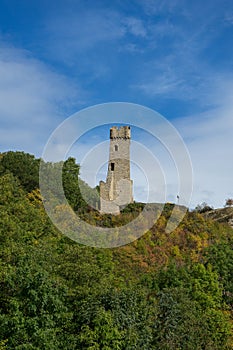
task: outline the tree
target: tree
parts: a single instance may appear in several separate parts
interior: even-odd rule
[[[206,202],[201,202],[203,203],[199,204],[195,207],[195,211],[199,213],[203,213],[213,210],[213,207],[208,205]]]
[[[233,206],[233,198],[230,198],[226,199],[225,207],[229,207]]]
[[[194,211],[187,214],[180,226],[171,234],[165,234],[166,223],[174,206],[168,203],[157,224],[139,240],[126,246],[113,249],[100,249],[78,244],[59,232],[47,216],[43,206],[39,188],[27,193],[30,184],[30,158],[34,164],[33,156],[22,155],[0,155],[0,350],[39,350],[85,349],[89,350],[136,350],[166,349],[177,350],[231,350],[233,287],[232,277],[233,273],[232,229],[226,225],[208,220]],[[79,167],[74,158],[70,158],[65,162],[49,163],[41,162],[41,166],[45,168],[42,179],[55,200],[56,214],[65,225],[66,205],[60,203],[58,187],[61,186],[61,171],[63,176],[64,191],[70,204],[77,210],[83,210],[80,187]],[[77,212],[93,226],[93,233],[97,224],[106,227],[121,226],[140,213],[144,206],[144,203],[133,203],[123,210],[119,216],[101,215],[95,211]],[[91,188],[84,184],[87,196],[94,198]],[[21,162],[27,159],[28,165],[24,171]]]
[[[216,309],[199,307],[201,306],[194,298],[190,297],[188,289],[180,287],[174,288],[166,288],[158,293],[158,302],[157,300],[158,315],[155,321],[154,332],[154,342],[151,348],[165,350],[169,349],[173,350],[177,349],[186,350],[184,349],[195,350],[209,349],[218,350],[229,349],[228,342],[231,327],[229,323],[229,318],[221,311]]]
[[[4,174],[8,171],[12,173],[16,177],[18,178],[22,186],[27,192],[31,192],[34,189],[38,188],[39,184],[39,164],[40,160],[35,158],[33,155],[27,153],[16,151],[18,152],[9,151],[9,152],[2,154],[0,161],[0,175]]]
[[[0,296],[1,304],[0,331],[0,338],[7,339],[7,349],[48,349],[55,350],[64,348],[63,343],[65,340],[65,336],[62,330],[64,326],[70,319],[70,315],[64,302],[66,293],[64,286],[52,277],[32,259],[27,256],[20,259],[17,266],[1,266],[1,272],[0,276],[1,288]]]
[[[64,163],[62,171],[63,181],[64,192],[66,197],[68,201],[71,206],[75,211],[85,209],[89,206],[96,208],[99,199],[98,192],[94,189],[93,189],[81,179],[79,177],[80,166],[76,163],[75,158],[69,157]]]

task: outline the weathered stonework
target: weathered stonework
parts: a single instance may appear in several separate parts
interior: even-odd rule
[[[118,128],[114,126],[110,130],[110,150],[109,155],[108,170],[106,182],[100,181],[100,211],[103,213],[120,214],[120,207],[123,207],[129,203],[133,202],[133,196],[132,192],[133,182],[130,178],[130,145],[131,131],[129,126],[125,126]]]

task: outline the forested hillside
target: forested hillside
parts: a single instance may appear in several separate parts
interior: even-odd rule
[[[195,212],[188,212],[183,221],[175,231],[169,234],[165,232],[166,222],[171,212],[172,204],[167,204],[157,223],[140,239],[126,246],[112,249],[97,249],[78,244],[60,233],[53,225],[44,210],[38,185],[39,160],[33,156],[22,152],[8,152],[0,155],[0,285],[0,350],[8,349],[41,350],[73,349],[106,350],[151,350],[155,349],[178,350],[198,350],[233,349],[232,330],[233,280],[233,230],[227,225],[207,219]],[[69,158],[64,164],[63,179],[65,193],[73,209],[86,220],[94,225],[109,227],[127,222],[137,215],[142,208],[143,204],[134,204],[125,209],[119,216],[101,215],[96,211],[89,208],[83,200],[79,190],[79,167],[73,158]],[[89,187],[85,184],[87,194],[94,202],[97,200]]]

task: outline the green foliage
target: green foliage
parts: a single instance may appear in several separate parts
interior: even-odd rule
[[[1,156],[0,163],[0,175],[5,174],[7,170],[12,173],[16,177],[18,178],[23,188],[28,192],[32,191],[34,189],[38,188],[39,180],[39,164],[40,160],[35,158],[34,156],[27,153],[21,152],[15,152],[12,151],[5,153]]]
[[[28,169],[17,175],[16,168],[24,168],[21,162],[26,161],[30,164],[37,164],[35,158],[17,154],[2,155],[0,162],[1,173],[0,180],[0,337],[0,350],[18,350],[22,349],[49,350],[57,349],[72,350],[80,349],[97,350],[153,350],[157,349],[186,350],[232,350],[232,301],[233,289],[232,278],[233,272],[232,231],[229,227],[205,219],[196,212],[188,213],[178,228],[168,235],[164,228],[174,206],[168,203],[157,223],[140,239],[124,247],[113,249],[97,249],[80,245],[61,235],[49,220],[44,210],[39,190],[34,185]],[[46,170],[45,175],[60,216],[65,211],[56,195],[56,173],[62,169],[64,189],[70,205],[92,225],[113,226],[122,225],[138,215],[143,208],[142,204],[135,203],[125,208],[119,216],[101,215],[88,207],[81,197],[80,188],[79,167],[73,158],[69,158],[65,163],[44,163]],[[96,199],[95,194],[87,187],[87,195],[94,203]],[[11,163],[9,159],[14,159],[17,166]]]
[[[181,288],[174,288],[165,289],[158,293],[158,315],[155,323],[153,348],[166,349],[196,349],[228,349],[227,339],[229,339],[230,331],[229,319],[220,311],[213,309],[204,309],[193,299],[189,295],[188,290]]]
[[[92,325],[84,324],[81,329],[79,337],[80,349],[100,349],[109,350],[114,349],[118,350],[122,349],[123,341],[122,342],[123,335],[123,331],[120,332],[118,328],[114,324],[114,322],[111,311],[107,311],[103,308],[99,308],[92,320]]]
[[[7,340],[1,340],[0,343],[0,350],[5,350],[6,348],[6,346]]]
[[[62,172],[62,177],[64,189],[64,191],[66,198],[68,198],[69,203],[72,207],[74,210],[78,210],[78,208],[84,206],[85,203],[81,195],[79,185],[79,179],[78,179],[80,167],[75,163],[75,158],[70,158],[64,162]]]
[[[54,205],[64,204],[64,198],[62,194],[64,194],[69,204],[73,209],[74,211],[83,212],[87,211],[88,207],[96,208],[98,205],[99,198],[98,194],[96,190],[91,188],[82,180],[79,177],[80,166],[76,164],[75,159],[70,157],[66,161],[54,163],[41,161],[40,168],[41,183],[43,187],[43,193],[46,193],[46,197],[50,199],[49,200],[54,202]]]
[[[207,259],[212,265],[216,272],[221,283],[223,287],[223,297],[227,304],[232,305],[233,301],[233,278],[232,280],[233,272],[233,259],[232,240],[229,242],[221,243],[214,245],[210,246],[207,252]]]
[[[196,264],[192,264],[191,266],[177,267],[174,263],[170,264],[164,269],[160,269],[156,277],[156,284],[159,290],[161,290],[164,288],[184,288],[190,293],[190,297],[194,300],[199,303],[202,308],[218,308],[221,306],[222,294],[222,289],[218,279],[220,278],[217,273],[213,271],[211,265],[208,264],[207,267],[200,263]]]
[[[95,189],[91,189],[84,181],[79,178],[79,173],[80,169],[79,165],[76,164],[75,159],[70,157],[64,162],[63,169],[63,183],[65,195],[73,209],[76,211],[85,209],[89,206],[95,209],[98,205],[99,199],[98,193]]]
[[[7,346],[11,349],[28,349],[32,348],[39,349],[57,349],[59,345],[59,334],[63,326],[69,319],[67,308],[64,304],[65,290],[60,286],[58,282],[49,276],[47,272],[36,266],[26,257],[19,261],[16,267],[3,265],[3,269],[5,276],[4,285],[2,282],[1,295],[1,314],[0,321],[2,338],[8,339]]]

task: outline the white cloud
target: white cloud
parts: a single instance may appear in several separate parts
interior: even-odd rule
[[[226,15],[224,21],[225,19],[225,22],[229,25],[233,25],[233,14],[231,13],[230,15],[230,13]]]
[[[173,97],[175,92],[180,95],[180,90],[184,88],[183,83],[185,82],[182,80],[177,80],[165,75],[158,77],[153,81],[136,85],[132,85],[132,88],[135,88],[140,90],[145,94],[152,97],[152,96],[161,95],[168,95],[169,93],[169,97]]]
[[[174,122],[183,137],[190,152],[194,174],[194,187],[191,207],[195,207],[198,203],[205,202],[215,207],[219,207],[223,206],[226,198],[233,195],[233,180],[232,176],[233,172],[233,151],[232,144],[233,122],[233,104],[224,104],[220,108],[212,109],[207,112],[197,115],[190,116],[189,118],[180,118]],[[228,96],[232,94],[232,90],[224,92]]]
[[[199,100],[200,105],[210,106],[206,112],[193,115],[187,117],[181,116],[174,121],[174,125],[177,127],[189,150],[193,167],[194,179],[194,186],[191,207],[195,207],[199,203],[206,202],[215,207],[220,207],[224,205],[225,198],[233,196],[233,182],[232,178],[233,170],[233,151],[232,144],[233,122],[233,78],[231,74],[209,74],[208,80],[206,77],[206,85],[197,91],[194,97]],[[169,193],[175,192],[175,180],[169,177],[168,182],[173,189]],[[162,84],[155,93],[165,92]],[[165,162],[165,174],[173,173],[167,168]],[[158,151],[154,148],[154,155]],[[179,89],[178,85],[175,89]]]
[[[123,20],[123,24],[124,22],[129,32],[136,36],[143,37],[144,37],[147,35],[147,31],[143,22],[143,21],[137,18],[132,17],[128,17],[124,19]]]
[[[82,52],[101,44],[102,42],[115,40],[121,38],[125,32],[125,28],[120,23],[120,17],[116,12],[103,10],[95,11],[92,10],[83,12],[68,14],[51,18],[47,21],[47,32],[51,50],[55,50],[58,55],[64,53],[62,54],[72,55],[76,52]]]
[[[213,86],[217,85],[219,79],[221,84],[223,72],[227,75],[232,71],[230,57],[227,63],[226,56],[232,57],[232,50],[230,46],[227,52],[221,49],[218,50],[220,37],[224,45],[226,38],[224,38],[226,26],[223,22],[231,19],[230,11],[226,16],[226,11],[227,5],[220,6],[219,0],[203,4],[197,3],[187,4],[187,2],[166,0],[158,3],[148,0],[143,1],[138,0],[144,9],[152,14],[155,13],[159,16],[147,19],[147,35],[145,43],[145,47],[150,54],[146,55],[139,72],[130,86],[136,91],[137,90],[148,98],[152,98],[159,97],[176,99],[180,101],[198,101],[200,107],[212,105]],[[173,17],[166,15],[164,11],[173,13]],[[222,64],[223,60],[226,64]]]
[[[157,2],[159,1],[149,0],[138,0],[137,2],[141,5],[147,15],[151,15],[160,14],[164,12],[168,13],[172,13],[175,9],[180,8],[182,9],[184,7],[184,3],[182,0],[176,1],[178,0],[164,0]]]
[[[131,50],[136,52],[136,44],[131,41],[147,37],[147,29],[143,19],[132,16],[128,16],[115,10],[107,9],[93,9],[91,8],[71,13],[68,11],[61,15],[57,15],[47,19],[45,25],[46,30],[45,32],[47,45],[46,48],[49,56],[58,61],[62,61],[65,65],[76,66],[76,69],[80,69],[80,67],[88,67],[91,72],[97,70],[102,61],[107,65],[107,56],[126,50],[127,51]],[[109,70],[105,67],[104,73]],[[103,65],[99,68],[103,71]]]
[[[12,47],[5,43],[0,46],[0,121],[1,125],[0,134],[0,144],[1,150],[16,149],[21,149],[39,154],[50,133],[64,115],[64,111],[68,111],[74,102],[75,95],[78,99],[77,89],[76,91],[68,79],[63,76],[56,73],[46,65],[32,57],[29,52]]]

